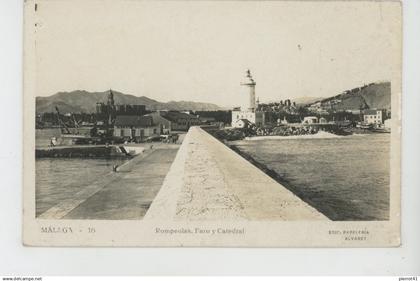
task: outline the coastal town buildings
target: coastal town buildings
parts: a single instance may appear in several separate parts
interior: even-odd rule
[[[312,104],[307,108],[309,112],[315,113],[321,115],[327,115],[329,114],[328,109],[332,109],[331,103],[325,104],[321,103],[321,101],[319,101]]]

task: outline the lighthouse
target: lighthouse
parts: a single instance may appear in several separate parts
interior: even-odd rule
[[[245,78],[239,84],[244,87],[245,93],[241,91],[242,92],[239,96],[244,103],[245,104],[239,107],[235,107],[232,111],[232,127],[241,128],[248,125],[246,124],[252,124],[258,127],[265,126],[265,113],[259,110],[256,104],[256,100],[255,89],[256,83],[253,78],[249,69],[245,73]]]
[[[254,112],[256,108],[255,91],[256,82],[254,80],[249,69],[246,72],[245,78],[243,82],[241,82],[241,85],[246,87],[248,88],[247,90],[249,97],[249,103],[248,108],[243,108],[243,110],[247,109],[249,111]]]

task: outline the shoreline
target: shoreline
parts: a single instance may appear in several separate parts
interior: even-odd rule
[[[239,128],[229,127],[223,128],[201,127],[214,137],[222,141],[252,140],[267,139],[296,139],[303,138],[307,139],[328,138],[339,138],[347,136],[356,135],[388,134],[391,131],[373,130],[368,130],[357,128],[345,128],[334,126],[327,124],[321,128],[318,126],[314,126],[298,124],[294,126],[281,126],[266,128],[247,127]]]
[[[242,140],[248,140],[252,141],[257,140],[276,140],[297,139],[316,139],[337,138],[342,138],[347,136],[338,135],[327,132],[322,132],[320,131],[314,134],[299,135],[283,136],[278,135],[258,136],[254,136],[246,137]]]

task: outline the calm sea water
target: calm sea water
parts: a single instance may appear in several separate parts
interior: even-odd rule
[[[54,128],[52,129],[37,129],[36,132],[36,147],[44,147],[50,145],[50,141],[52,137],[56,137],[57,138],[61,136],[61,132],[59,128]]]
[[[112,171],[112,166],[116,164],[119,165],[126,161],[121,159],[80,159],[62,158],[58,159],[46,158],[36,159],[36,215],[38,216],[56,204],[76,193],[91,183],[97,180],[102,176]],[[51,137],[60,135],[59,129],[43,129],[41,130],[36,130],[36,146],[47,146]]]
[[[311,205],[333,220],[389,220],[389,205],[390,163],[389,159],[390,141],[390,134],[373,134],[371,135],[357,135],[333,138],[295,139],[249,140],[233,142],[240,150],[250,155],[256,160],[276,172],[282,177],[284,185],[294,192]]]
[[[97,180],[102,176],[111,172],[114,164],[120,164],[125,160],[111,159],[53,159],[44,158],[36,160],[36,215],[38,216],[59,202],[72,197],[73,194],[78,192],[91,183]]]

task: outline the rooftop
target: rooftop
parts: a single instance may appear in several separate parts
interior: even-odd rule
[[[161,116],[168,120],[176,122],[180,119],[194,119],[194,120],[198,119],[198,117],[194,115],[175,111],[170,111],[166,112],[161,112]]]
[[[369,109],[370,110],[365,110],[364,109],[363,114],[368,115],[376,115],[379,110],[375,110]]]
[[[121,115],[117,115],[115,121],[115,126],[120,127],[145,127],[152,126],[153,124],[153,120],[151,116],[135,116]]]

